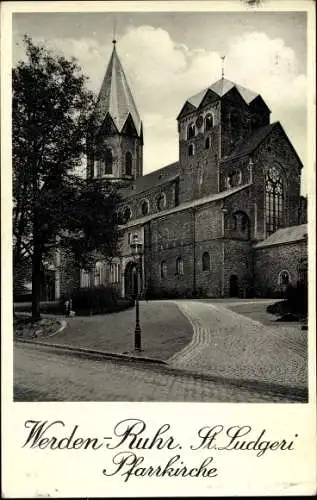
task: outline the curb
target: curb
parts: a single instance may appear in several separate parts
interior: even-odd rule
[[[162,368],[166,373],[176,376],[184,376],[191,377],[197,380],[202,380],[227,385],[251,392],[258,392],[268,396],[277,397],[282,396],[293,402],[308,402],[308,389],[301,387],[284,386],[280,384],[276,384],[265,381],[226,378],[221,376],[214,376],[206,372],[201,372],[171,367],[168,362],[154,358],[149,358],[141,356],[135,356],[117,353],[109,353],[92,349],[76,348],[66,345],[62,345],[23,339],[17,339],[15,342],[35,345],[55,349],[58,351],[81,357],[88,359],[103,360],[101,359],[114,360],[125,362],[138,362],[142,364],[150,363],[154,368]]]
[[[135,356],[127,354],[117,353],[113,353],[83,348],[79,348],[68,345],[64,345],[49,343],[33,340],[19,339],[15,339],[15,342],[22,343],[37,345],[54,349],[67,351],[71,354],[102,359],[115,359],[125,361],[133,361],[149,363],[156,364],[167,365],[167,362],[159,359],[154,358],[150,358],[143,356]],[[55,332],[54,335],[59,332]]]

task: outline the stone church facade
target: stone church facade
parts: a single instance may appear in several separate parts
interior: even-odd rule
[[[136,265],[129,245],[137,237],[142,246],[140,282],[142,292],[148,291],[154,296],[191,296],[200,295],[214,297],[240,296],[266,296],[277,292],[284,282],[297,283],[307,254],[306,200],[300,196],[301,170],[303,166],[280,122],[270,123],[270,111],[261,95],[223,78],[186,100],[177,117],[179,146],[179,160],[143,176],[143,129],[141,120],[114,43],[113,51],[99,95],[92,123],[87,161],[87,182],[115,183],[120,189],[123,201],[118,208],[121,237],[118,256],[110,264],[101,258],[92,272],[82,271],[79,286],[113,285],[123,296],[131,294],[135,283]]]

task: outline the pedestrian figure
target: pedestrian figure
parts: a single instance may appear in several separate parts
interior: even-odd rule
[[[72,309],[72,302],[71,298],[67,298],[65,302],[65,315],[68,317],[70,317]]]

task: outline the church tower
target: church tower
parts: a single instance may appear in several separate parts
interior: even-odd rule
[[[117,183],[123,186],[143,175],[143,134],[142,123],[131,91],[124,71],[116,50],[116,40],[113,40],[113,50],[111,56],[92,117],[88,135],[87,168],[87,179],[100,179],[105,182]]]

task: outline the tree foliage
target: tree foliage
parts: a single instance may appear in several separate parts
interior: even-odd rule
[[[13,93],[12,112],[13,188],[14,205],[13,214],[13,254],[14,268],[17,269],[25,257],[32,257],[32,279],[33,317],[39,317],[40,273],[43,258],[60,237],[63,245],[68,244],[75,254],[82,257],[95,249],[109,251],[111,246],[116,244],[116,231],[112,212],[118,198],[112,189],[105,195],[101,188],[90,186],[75,173],[82,167],[86,148],[86,140],[90,116],[94,106],[94,97],[86,87],[86,79],[75,59],[68,60],[64,56],[52,54],[43,46],[33,43],[30,37],[25,36],[26,60],[18,62],[12,73],[12,89]],[[105,224],[101,225],[101,219]]]

